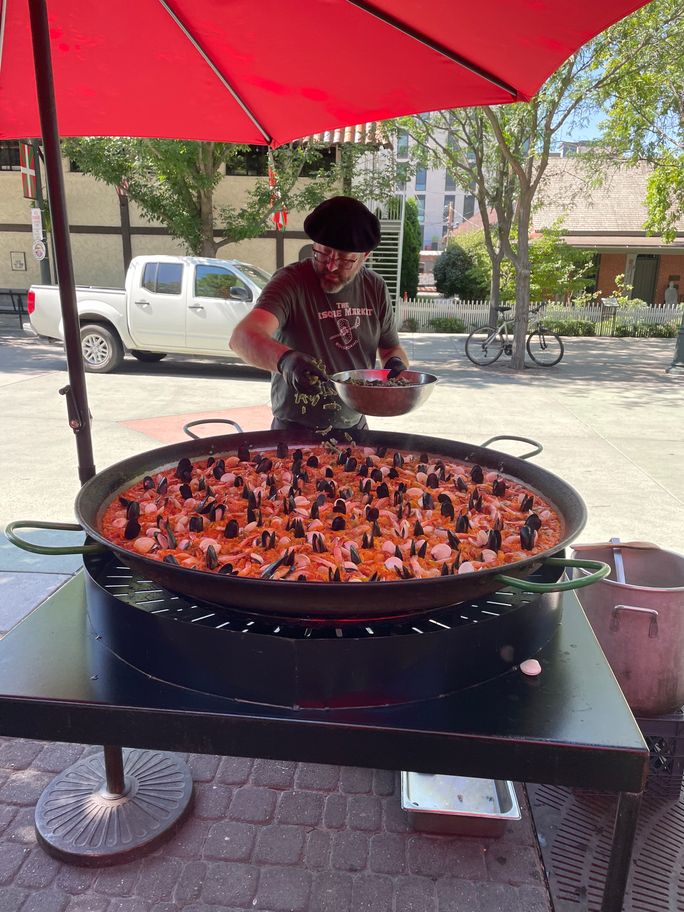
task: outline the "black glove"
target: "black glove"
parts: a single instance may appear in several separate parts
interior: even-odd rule
[[[299,392],[304,393],[311,392],[323,382],[328,382],[328,377],[316,364],[314,358],[296,350],[288,350],[280,358],[277,365],[277,370],[292,387]]]
[[[385,363],[384,368],[389,371],[387,379],[389,380],[398,377],[403,371],[407,369],[407,365],[398,356],[393,356]]]

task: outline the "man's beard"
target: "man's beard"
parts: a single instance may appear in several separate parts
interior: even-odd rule
[[[335,294],[342,290],[352,282],[358,274],[362,265],[361,262],[352,272],[349,276],[343,276],[339,274],[331,273],[326,269],[319,271],[315,264],[314,269],[324,292],[328,294]]]

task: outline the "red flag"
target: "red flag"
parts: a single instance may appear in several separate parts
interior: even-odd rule
[[[273,191],[270,200],[271,206],[275,206],[282,203],[282,198],[279,186],[272,153],[270,149],[268,151],[268,173],[269,185]],[[287,209],[283,206],[274,211],[272,218],[277,231],[284,231],[287,225]]]
[[[33,147],[29,144],[21,142],[19,147],[20,157],[20,169],[22,181],[23,193],[24,198],[35,199],[36,195],[36,177],[34,151]]]

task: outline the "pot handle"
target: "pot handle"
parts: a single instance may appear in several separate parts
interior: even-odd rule
[[[642,613],[650,615],[649,632],[649,638],[656,638],[658,635],[658,611],[654,609],[618,604],[612,610],[610,626],[610,630],[617,631],[619,628],[619,621],[618,612],[621,610],[625,611]]]
[[[183,425],[183,432],[193,439],[200,439],[199,435],[192,432],[189,429],[196,426],[206,424],[227,424],[232,426],[236,429],[238,433],[244,433],[242,427],[236,422],[229,419],[215,418],[210,418],[206,419],[200,419],[189,422]]]
[[[102,545],[96,544],[76,546],[57,546],[39,545],[26,541],[16,534],[15,529],[24,528],[75,531],[84,531],[80,525],[71,523],[54,523],[38,521],[20,521],[10,522],[5,529],[5,535],[10,542],[23,550],[42,555],[68,555],[97,553],[106,550]]]
[[[501,440],[510,440],[523,442],[531,444],[535,449],[516,458],[525,459],[530,458],[537,455],[543,451],[543,446],[537,441],[531,438],[509,435],[497,435],[487,440],[481,444],[482,447],[486,447],[493,442]]]
[[[548,558],[544,563],[552,566],[577,567],[587,571],[591,570],[595,571],[585,576],[552,583],[536,583],[503,575],[496,575],[496,580],[503,585],[525,591],[536,593],[544,593],[575,590],[592,584],[608,576],[611,571],[610,565],[600,561],[559,558]]]

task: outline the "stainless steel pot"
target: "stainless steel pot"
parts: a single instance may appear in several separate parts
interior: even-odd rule
[[[630,706],[637,716],[652,716],[671,712],[684,705],[684,555],[644,542],[622,543],[614,539],[611,543],[574,546],[573,557],[581,559],[589,557],[610,564],[612,574],[593,585],[578,591],[578,597]],[[577,569],[576,574],[582,576],[585,572]]]

